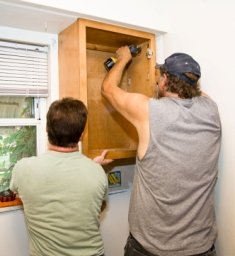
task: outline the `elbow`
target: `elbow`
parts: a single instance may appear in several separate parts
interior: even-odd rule
[[[111,94],[111,93],[108,86],[104,81],[101,87],[101,94],[104,98],[108,99],[110,94]]]
[[[103,88],[102,86],[101,90],[101,94],[106,100],[107,98],[107,93]]]
[[[102,83],[101,90],[101,94],[104,98],[105,96],[105,90],[103,85]]]

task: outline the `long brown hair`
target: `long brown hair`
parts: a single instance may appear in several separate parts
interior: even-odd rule
[[[190,79],[195,80],[195,84],[194,85],[190,85],[190,84],[182,80],[176,76],[170,74],[162,67],[160,67],[160,75],[166,74],[167,78],[167,91],[174,93],[177,93],[180,98],[184,98],[184,99],[196,97],[201,95],[201,92],[199,83],[197,82],[198,78],[198,77],[191,73],[186,73],[185,75],[189,77]]]

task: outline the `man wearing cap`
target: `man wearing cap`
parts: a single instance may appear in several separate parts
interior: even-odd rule
[[[125,256],[142,256],[146,255],[173,256],[187,256],[191,255],[216,256],[214,245],[217,233],[215,219],[213,194],[218,172],[218,159],[221,142],[221,128],[219,114],[216,104],[207,96],[201,92],[198,82],[201,75],[199,64],[190,56],[184,53],[176,53],[167,58],[164,64],[156,66],[160,74],[157,79],[157,100],[138,93],[129,93],[118,87],[125,67],[132,59],[128,46],[117,49],[117,61],[113,68],[107,73],[102,85],[102,93],[112,106],[136,127],[139,139],[136,161],[136,167],[131,196],[129,211],[129,224],[130,232],[125,249]]]

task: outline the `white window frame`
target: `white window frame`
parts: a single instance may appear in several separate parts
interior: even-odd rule
[[[37,133],[36,131],[37,136],[36,141],[37,148],[36,149],[37,155],[41,154],[41,153],[45,152],[47,143],[46,144],[45,133],[45,127],[46,119],[45,121],[46,113],[46,103],[47,99],[45,98],[35,98],[35,118],[1,118],[0,125],[1,127],[6,126],[35,126]]]
[[[37,154],[40,154],[46,151],[47,147],[46,121],[46,114],[48,107],[51,103],[53,101],[59,98],[58,77],[58,35],[54,34],[44,33],[12,28],[6,27],[0,27],[0,39],[5,40],[14,41],[22,43],[31,44],[47,45],[49,49],[48,55],[49,61],[49,74],[48,78],[49,94],[47,98],[40,98],[39,107],[38,112],[35,108],[36,114],[35,118],[29,119],[1,119],[0,126],[14,126],[33,125],[37,127]],[[36,113],[40,113],[40,121],[39,119]]]
[[[47,98],[40,98],[39,107],[37,112],[35,108],[36,113],[35,118],[27,119],[1,119],[0,126],[24,126],[31,125],[36,126],[37,132],[37,139],[36,143],[37,147],[37,155],[41,154],[47,150],[47,144],[46,121],[46,115],[48,108],[53,101],[59,99],[58,59],[58,35],[40,32],[37,32],[0,26],[0,39],[4,40],[15,41],[23,43],[45,45],[47,45],[49,49],[48,55],[49,61],[49,69],[48,84],[49,94]],[[8,207],[0,208],[0,212],[8,211],[17,209],[22,207],[17,206]]]

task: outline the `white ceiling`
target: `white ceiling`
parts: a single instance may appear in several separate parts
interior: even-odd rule
[[[53,33],[57,34],[72,23],[78,18],[75,14],[61,12],[53,10],[47,10],[43,8],[30,6],[16,3],[16,1],[8,0],[9,1],[0,0],[0,26],[4,26],[23,29],[31,30],[40,32],[44,32]]]

